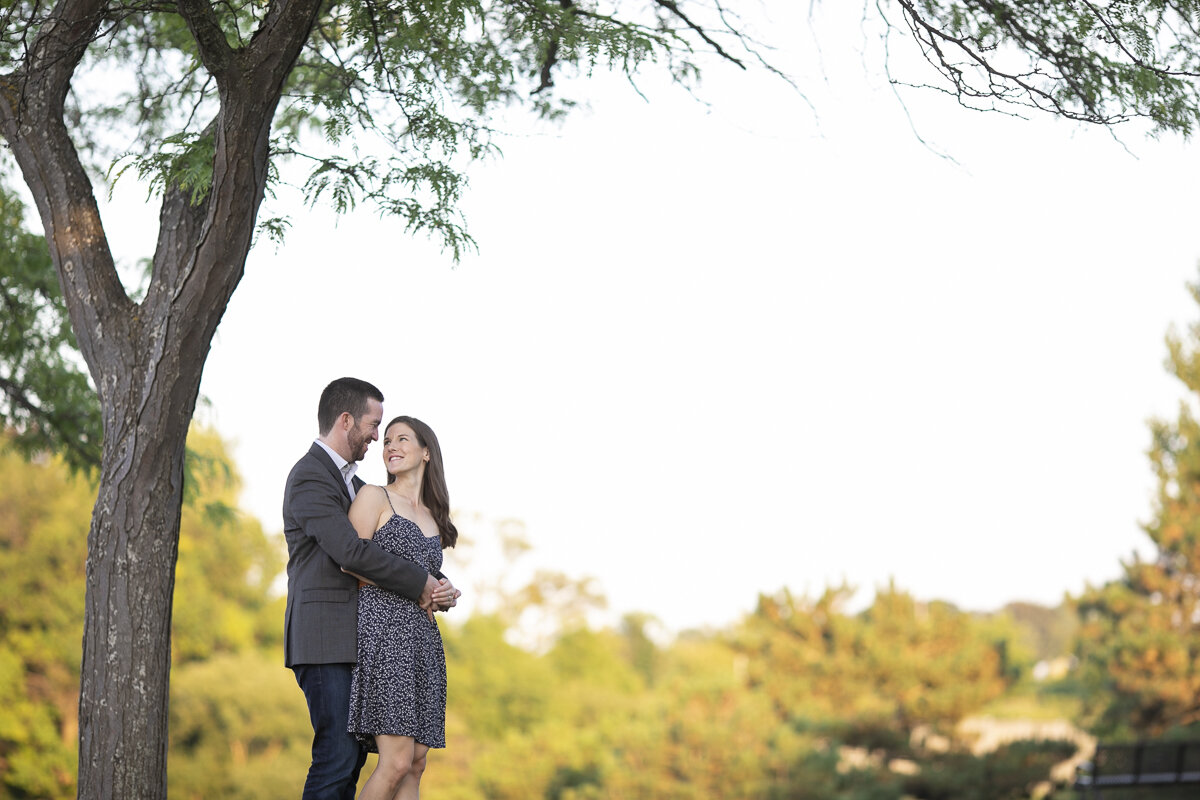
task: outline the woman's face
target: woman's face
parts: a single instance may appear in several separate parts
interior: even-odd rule
[[[387,472],[394,475],[416,469],[429,460],[429,449],[421,446],[415,433],[407,423],[396,423],[386,430],[383,439],[383,457]]]

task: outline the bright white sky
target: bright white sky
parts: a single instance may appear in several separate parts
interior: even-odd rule
[[[700,93],[708,107],[657,79],[641,81],[648,103],[621,80],[601,77],[590,84],[591,107],[552,130],[513,114],[503,159],[475,168],[464,207],[481,252],[460,264],[367,211],[339,220],[301,211],[285,247],[258,246],[218,333],[201,391],[213,404],[204,417],[229,439],[246,484],[243,506],[276,532],[285,475],[315,435],[316,398],[328,380],[348,373],[374,381],[386,394],[385,417],[407,412],[430,422],[443,442],[452,497],[469,536],[486,548],[494,519],[524,519],[535,565],[597,579],[614,613],[649,611],[671,629],[725,625],[753,609],[758,593],[786,588],[812,595],[845,579],[865,597],[889,580],[918,596],[982,610],[1020,599],[1050,604],[1119,572],[1119,561],[1147,541],[1138,526],[1152,512],[1147,418],[1174,414],[1181,394],[1163,368],[1165,331],[1200,318],[1184,284],[1197,276],[1198,151],[1173,137],[1155,142],[1125,128],[1125,149],[1107,133],[1044,118],[1027,121],[963,110],[946,97],[909,90],[904,97],[923,146],[882,75],[881,45],[851,9],[825,9],[812,23],[772,1],[767,37],[812,104],[766,73],[713,66]],[[446,569],[465,590],[501,569],[497,558],[458,562],[451,551]],[[360,473],[376,483],[384,476],[376,443]],[[898,37],[891,43],[899,68],[912,47]]]

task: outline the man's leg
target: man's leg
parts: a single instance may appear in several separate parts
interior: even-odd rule
[[[312,761],[304,787],[303,800],[353,800],[359,773],[366,759],[366,753],[347,731],[350,692],[353,664],[333,664],[298,665],[293,668],[298,683],[306,698],[314,731],[312,750]]]

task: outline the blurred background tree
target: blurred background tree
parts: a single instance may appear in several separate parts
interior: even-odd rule
[[[1195,397],[1200,391],[1200,324],[1193,324],[1185,337],[1169,333],[1167,368],[1185,385],[1190,399],[1182,402],[1176,420],[1154,420],[1151,424],[1152,440],[1149,456],[1158,483],[1151,521],[1142,526],[1153,547],[1153,555],[1144,559],[1136,552],[1123,565],[1123,577],[1099,587],[1090,588],[1076,600],[1082,624],[1078,648],[1093,699],[1090,705],[1097,731],[1119,736],[1156,736],[1200,723],[1200,428],[1193,409]],[[1189,288],[1200,304],[1199,283]]]
[[[173,615],[172,655],[175,665],[253,649],[282,647],[282,621],[285,599],[270,589],[286,563],[277,539],[266,536],[259,521],[236,510],[241,481],[221,439],[212,430],[194,429],[188,439],[188,473],[181,525],[180,555],[176,573],[175,604]]]
[[[1053,693],[1077,691],[1072,679],[1044,688],[1031,679],[1034,660],[1063,654],[1071,638],[1064,610],[1021,604],[992,614],[968,613],[944,602],[920,600],[895,586],[878,587],[869,606],[850,612],[851,587],[832,587],[811,598],[784,590],[761,596],[754,612],[724,629],[662,634],[649,614],[629,614],[611,629],[588,624],[589,612],[603,605],[603,597],[587,579],[535,572],[525,584],[491,587],[497,612],[440,617],[449,671],[448,749],[431,754],[426,793],[451,800],[522,798],[789,798],[855,800],[1030,797],[1036,785],[1055,787],[1050,768],[1078,753],[1077,741],[1046,741],[1035,731],[981,748],[962,723],[1042,706],[1041,715],[1068,714],[1076,708]],[[171,797],[268,799],[298,794],[309,760],[310,732],[303,698],[280,658],[281,597],[273,586],[282,566],[282,545],[237,509],[240,481],[225,444],[212,431],[192,430],[174,617],[168,784]],[[7,436],[0,448],[0,703],[0,797],[65,798],[75,792],[75,742],[83,592],[82,557],[94,487],[60,457],[40,455],[29,462]],[[1095,670],[1107,664],[1109,641],[1082,636],[1077,650]],[[1084,687],[1119,706],[1119,689],[1103,684]],[[1107,609],[1139,620],[1138,604]],[[1123,638],[1127,662],[1140,651]],[[519,558],[525,547],[511,547],[506,558]],[[540,636],[516,630],[532,623]]]
[[[1029,660],[1015,661],[1020,633],[1005,619],[985,619],[966,614],[943,602],[918,603],[912,596],[893,587],[877,591],[873,605],[855,617],[840,611],[851,591],[845,586],[828,590],[814,602],[796,598],[786,591],[760,599],[758,609],[735,634],[735,648],[747,658],[744,667],[749,684],[769,694],[779,720],[810,724],[855,720],[904,739],[920,724],[945,731],[1013,686]]]
[[[0,436],[0,705],[0,797],[65,797],[74,795],[86,539],[96,489],[86,474],[75,472],[61,456],[39,455],[29,462],[12,435]],[[183,667],[174,686],[172,713],[178,713],[182,740],[176,752],[191,753],[204,738],[229,754],[240,730],[223,724],[219,714],[203,720],[208,737],[198,737],[188,726],[188,707],[228,705],[227,713],[247,713],[246,730],[285,732],[309,725],[303,703],[295,704],[294,681],[282,668],[278,654],[283,600],[269,588],[283,565],[280,544],[264,534],[261,524],[235,510],[239,480],[223,442],[213,432],[196,429],[188,442],[193,461],[183,519],[173,627],[173,656],[178,664],[204,664],[193,674]],[[225,773],[204,760],[198,770]],[[245,745],[247,754],[257,753],[252,736]],[[205,686],[200,700],[195,697],[197,684]],[[243,661],[213,659],[238,655]],[[307,759],[308,742],[304,740],[302,757]],[[279,725],[278,714],[289,720]]]
[[[497,762],[485,794],[503,795],[504,764],[518,763],[547,797],[586,796],[604,792],[622,780],[660,796],[722,792],[724,781],[743,780],[744,792],[788,795],[796,769],[804,771],[806,792],[858,792],[873,781],[877,797],[893,791],[902,781],[885,777],[876,767],[829,770],[835,759],[829,731],[887,748],[902,749],[905,736],[923,724],[948,730],[966,714],[976,712],[1011,690],[1021,678],[1026,656],[1017,652],[1017,639],[1000,621],[979,619],[944,604],[920,602],[891,586],[878,594],[872,606],[860,615],[845,614],[836,589],[813,601],[767,597],[757,613],[726,633],[682,638],[668,648],[656,648],[635,624],[619,633],[588,631],[585,615],[596,595],[584,583],[547,576],[514,601],[547,611],[548,623],[547,638],[533,653],[512,646],[503,619],[480,619],[479,628],[452,632],[463,654],[495,660],[493,672],[464,670],[460,681],[516,718],[480,716],[477,747],[483,762],[492,757]],[[1059,0],[1037,4],[1020,3],[910,2],[877,5],[879,12],[899,17],[946,80],[946,88],[966,104],[1009,109],[1013,105],[1042,109],[1077,119],[1109,124],[1140,115],[1159,129],[1190,132],[1198,116],[1194,5],[1141,2],[1082,4]],[[1153,460],[1160,473],[1161,491],[1156,521],[1146,527],[1159,552],[1153,561],[1131,560],[1124,580],[1085,594],[1078,605],[1084,622],[1080,650],[1103,706],[1100,724],[1110,729],[1157,733],[1192,724],[1197,713],[1195,663],[1195,538],[1192,517],[1195,422],[1184,410],[1177,423],[1156,427]],[[255,728],[247,718],[220,718],[213,723],[220,735],[211,739],[203,729],[206,687],[218,687],[221,705],[234,704],[243,696],[238,682],[221,678],[231,670],[254,670],[253,650],[272,645],[267,621],[277,601],[270,596],[270,547],[259,547],[262,530],[239,522],[221,488],[209,487],[216,495],[207,503],[196,496],[192,523],[205,532],[190,555],[192,575],[180,574],[176,588],[183,599],[177,607],[188,611],[172,628],[176,659],[196,675],[194,682],[180,681],[192,694],[179,702],[179,716],[172,718],[184,733],[173,752],[206,759],[210,742],[230,740],[231,756],[224,774],[264,753],[292,752],[276,739],[259,740],[245,732]],[[176,89],[199,98],[226,78],[227,48],[216,45],[227,37],[239,41],[258,21],[263,8],[250,5],[221,7],[225,29],[191,3],[165,10],[183,13],[202,35],[175,52],[184,62],[198,49],[206,66],[218,66],[216,80],[192,82],[190,74],[172,87],[166,70],[142,70],[145,104],[120,102],[113,108],[90,109],[114,122],[124,109],[134,109],[133,141],[147,143],[129,161],[156,178],[170,201],[164,204],[164,219],[174,214],[177,232],[199,231],[200,212],[185,209],[201,200],[231,209],[250,199],[236,236],[204,236],[204,245],[228,249],[205,255],[213,276],[225,270],[225,301],[236,283],[268,172],[262,167],[252,181],[207,184],[210,140],[211,109],[198,99],[193,105],[195,126],[172,129],[170,100]],[[552,73],[559,62],[596,62],[598,51],[626,69],[656,48],[694,32],[723,57],[732,58],[673,2],[658,0],[644,22],[622,24],[568,2],[537,6],[524,18],[526,5],[496,7],[508,24],[497,27],[497,59],[484,58],[500,86],[473,80],[481,59],[462,57],[482,42],[467,36],[436,58],[446,71],[432,70],[429,75],[448,74],[464,108],[481,113],[489,104],[510,101],[522,93],[502,80],[515,74],[530,75],[536,86],[531,103],[551,117],[568,106],[547,106]],[[42,279],[46,264],[31,240],[15,234],[7,238],[4,296],[9,312],[0,331],[0,349],[14,368],[0,377],[5,399],[0,414],[10,431],[8,445],[31,453],[60,450],[58,465],[95,465],[95,427],[86,403],[63,402],[59,413],[40,403],[51,395],[80,397],[89,394],[86,380],[76,381],[64,356],[71,335],[53,315],[61,300]],[[5,601],[2,633],[9,647],[0,666],[0,682],[8,698],[51,702],[63,673],[79,667],[56,651],[68,638],[55,627],[72,616],[48,612],[45,621],[22,613],[14,599],[26,592],[56,608],[71,610],[72,562],[40,564],[38,548],[55,539],[52,528],[38,528],[38,507],[27,497],[27,516],[8,532],[13,541],[4,566],[15,587]],[[27,181],[45,187],[43,175],[62,171],[73,148],[64,130],[37,122],[63,122],[58,113],[38,116],[40,97],[66,95],[71,71],[59,68],[82,57],[82,44],[60,53],[54,50],[68,38],[39,34],[56,28],[57,14],[42,17],[45,6],[15,4],[5,18],[17,22],[26,11],[35,17],[6,40],[17,55],[11,63],[22,79],[35,84],[60,75],[61,93],[31,91],[20,108],[34,119],[32,138],[16,123],[5,129],[11,143],[20,144]],[[439,198],[432,220],[454,250],[470,244],[453,211],[461,183],[434,158],[415,172],[406,164],[378,171],[334,157],[319,157],[310,187],[312,196],[331,191],[340,205],[354,202],[354,186],[362,176],[385,175],[394,185],[431,184]],[[62,763],[38,761],[38,752],[51,759],[55,737],[70,729],[69,712],[41,716],[52,735],[43,733],[34,710],[23,709],[27,722],[0,729],[5,775],[30,784],[19,790],[29,796],[52,791]],[[178,497],[157,489],[180,486],[178,465],[183,458],[182,440],[198,384],[198,367],[190,391],[177,376],[154,373],[155,381],[131,381],[134,387],[165,384],[167,396],[191,393],[185,412],[173,417],[169,436],[142,436],[144,420],[127,428],[139,434],[127,440],[129,448],[110,442],[107,453],[123,453],[135,463],[149,463],[159,450],[171,452],[170,469],[148,469],[167,484],[135,487],[144,491],[142,507],[177,505]],[[124,351],[116,346],[123,323],[143,316],[129,313],[129,298],[114,289],[100,310],[110,312],[104,336],[87,341],[100,326],[79,326],[91,363],[103,363],[113,384],[124,381],[147,348],[132,334]],[[117,46],[97,49],[101,55],[127,59],[149,40],[176,46],[187,41],[177,20],[160,16],[149,26],[134,22],[144,8],[129,6],[130,15],[111,25],[103,13],[89,14],[95,30],[117,35]],[[432,150],[461,134],[464,148],[478,154],[488,150],[483,127],[433,114],[426,142]],[[378,27],[367,24],[376,9],[372,4],[351,9],[346,23],[321,31],[326,34],[366,32],[365,41],[374,45]],[[77,197],[59,197],[50,209],[50,192],[35,192],[48,219],[68,201],[91,199],[85,166],[72,163],[75,185],[88,188]],[[276,153],[294,152],[306,116],[294,111],[280,115],[281,130],[292,137],[277,143]],[[330,136],[335,142],[361,107],[345,104],[343,95],[330,104]],[[184,332],[178,352],[204,351],[215,323],[200,331],[173,323],[162,330]],[[354,84],[320,80],[332,60],[302,61],[297,80],[311,77],[330,92]],[[674,76],[683,79],[696,74],[688,46],[684,46],[672,56],[670,46],[664,52]],[[79,246],[71,263],[85,264],[111,278],[106,246],[93,253]],[[1177,374],[1194,390],[1194,345],[1174,352]],[[583,746],[563,735],[560,719],[588,720],[589,739]],[[407,69],[410,52],[430,54],[405,42],[394,51],[365,47],[362,52],[392,56]],[[167,587],[172,575],[143,559],[148,566],[129,585],[160,580]],[[728,26],[728,18],[717,4],[718,29],[757,55],[754,45]],[[408,215],[415,228],[426,226],[420,209],[402,201],[392,209]],[[147,525],[132,541],[150,541],[154,527],[131,513],[124,518],[125,526]],[[178,263],[164,255],[156,274],[187,276]],[[48,153],[36,148],[48,131],[58,134],[62,148]],[[0,210],[0,225],[16,232],[13,204],[7,201]],[[54,587],[29,584],[25,568],[38,575],[60,575]],[[138,55],[162,66],[172,60],[158,46]],[[735,733],[745,752],[713,749]],[[121,492],[110,492],[98,508],[110,509],[125,501]],[[486,748],[492,736],[504,739],[507,759]],[[130,390],[132,408],[153,408],[156,404]],[[461,16],[452,3],[446,27],[456,34]],[[87,319],[79,291],[72,292],[77,319]],[[250,36],[245,50],[254,56],[265,39]],[[223,302],[190,304],[219,315]],[[88,653],[99,653],[109,637],[99,633]],[[422,79],[423,70],[395,69],[375,74],[406,73]],[[193,778],[218,777],[219,769],[197,770]],[[147,319],[163,308],[151,302],[142,307]],[[555,681],[576,687],[571,694],[558,692]],[[280,220],[266,220],[267,231],[281,231]],[[545,601],[552,597],[571,597],[568,606]],[[605,725],[612,714],[624,715],[622,724]],[[194,254],[181,234],[179,253]],[[212,791],[223,795],[234,789],[217,785]],[[94,144],[86,127],[79,141]],[[1038,653],[1047,654],[1053,644],[1040,643]],[[98,737],[127,726],[109,725]],[[50,782],[35,787],[35,772]],[[368,190],[368,198],[396,201]],[[174,362],[191,366],[197,360],[185,357]],[[413,35],[418,42],[426,39],[424,28]],[[329,34],[312,41],[334,44]],[[150,598],[164,599],[169,592],[149,593]],[[263,37],[284,26],[266,26]],[[56,592],[63,592],[62,606],[55,606]],[[172,92],[151,85],[162,80]],[[618,745],[616,739],[633,741],[634,746]],[[55,248],[70,249],[65,237]],[[109,682],[109,692],[119,689],[119,682]],[[127,552],[113,546],[107,555]],[[875,777],[858,781],[860,771]],[[181,279],[179,288],[197,284]],[[400,138],[414,135],[410,125]],[[778,764],[780,772],[760,768]],[[246,88],[235,80],[224,85]],[[174,533],[172,516],[165,527]],[[159,652],[144,646],[133,651]],[[34,468],[52,468],[49,461]],[[176,296],[171,290],[156,296]]]
[[[27,456],[37,453],[55,452],[74,469],[98,469],[102,434],[99,401],[83,367],[45,237],[25,230],[26,208],[6,185],[0,172],[0,309],[0,427],[8,432],[11,446]]]
[[[5,710],[0,716],[0,796],[63,797],[73,793],[75,778],[77,700],[83,607],[85,538],[94,494],[87,482],[73,477],[63,459],[44,456],[31,463],[26,461],[11,437],[0,435],[0,706]]]
[[[448,750],[432,753],[425,791],[452,800],[487,798],[791,798],[853,800],[1020,797],[1078,749],[1073,742],[1016,741],[977,753],[959,726],[963,719],[1004,713],[1004,704],[1027,690],[1035,648],[1028,643],[1037,627],[1054,629],[1059,610],[1024,608],[1021,615],[967,613],[941,602],[923,602],[894,586],[880,587],[868,608],[848,612],[850,587],[834,587],[811,599],[782,590],[760,597],[756,611],[725,629],[662,634],[649,614],[630,614],[610,629],[587,624],[587,613],[604,599],[587,580],[534,572],[527,584],[494,589],[496,605],[508,613],[441,616],[449,670]],[[236,509],[240,481],[224,443],[212,431],[193,429],[174,615],[168,784],[171,797],[268,799],[298,794],[309,760],[310,732],[303,698],[280,658],[281,596],[272,586],[283,564],[281,543]],[[83,591],[83,551],[94,487],[59,456],[26,459],[6,437],[0,450],[0,703],[0,797],[65,798],[75,794],[75,742]],[[513,627],[523,621],[537,623],[537,642]]]

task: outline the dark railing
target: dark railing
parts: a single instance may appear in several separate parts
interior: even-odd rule
[[[1074,786],[1081,796],[1102,797],[1102,790],[1108,788],[1129,787],[1149,788],[1200,784],[1200,741],[1144,741],[1133,743],[1099,743],[1091,760],[1079,765]]]

